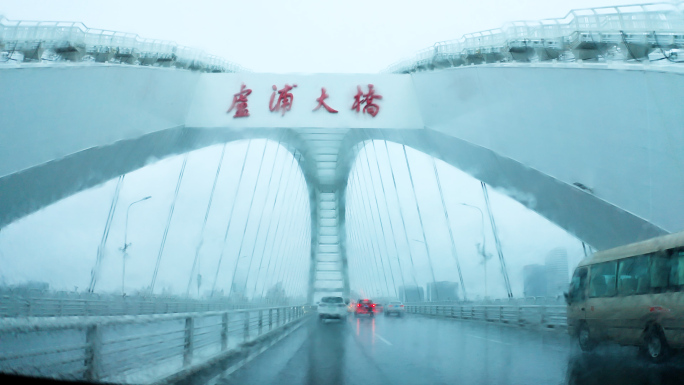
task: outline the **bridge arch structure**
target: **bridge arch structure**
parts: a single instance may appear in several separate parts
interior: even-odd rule
[[[460,68],[413,74],[337,75],[203,74],[171,69],[115,66],[28,66],[1,69],[0,86],[7,91],[1,97],[0,222],[3,226],[64,197],[140,167],[156,159],[227,141],[249,138],[270,138],[284,143],[298,158],[308,186],[312,219],[310,298],[317,293],[348,293],[344,222],[345,186],[357,144],[365,140],[383,139],[411,146],[463,170],[512,197],[599,250],[684,228],[684,204],[679,197],[684,189],[684,156],[679,149],[684,140],[681,124],[684,118],[679,101],[684,100],[684,73],[638,66],[616,69],[603,65],[514,65],[510,64]],[[366,93],[370,83],[382,98],[375,101],[381,109],[375,117],[351,109],[358,86]],[[284,113],[268,109],[274,85],[280,90],[286,84],[294,85],[292,109]],[[249,117],[234,118],[235,111],[226,112],[243,83],[252,91],[248,98]],[[327,91],[326,103],[340,112],[331,113],[322,108],[313,112],[323,87]]]
[[[359,142],[380,139],[408,145],[462,170],[525,205],[593,247],[603,249],[684,229],[684,151],[684,108],[684,69],[667,52],[684,45],[682,16],[670,7],[664,10],[644,6],[635,11],[593,12],[591,17],[576,12],[555,23],[515,24],[438,44],[420,53],[414,61],[397,63],[385,74],[276,74],[240,72],[242,68],[206,55],[195,61],[185,48],[167,42],[155,53],[145,52],[146,42],[134,35],[117,46],[81,25],[12,25],[0,17],[0,51],[20,52],[24,63],[0,65],[0,205],[0,228],[54,202],[166,157],[238,139],[263,138],[277,140],[295,154],[308,186],[312,227],[309,300],[326,293],[349,294],[345,242],[345,188]],[[667,60],[652,64],[648,56],[659,50]],[[278,90],[292,94],[281,110]],[[58,31],[48,37],[26,34],[32,31]],[[43,61],[45,55],[72,61]],[[250,90],[241,100],[240,90]],[[92,61],[79,61],[90,54]]]

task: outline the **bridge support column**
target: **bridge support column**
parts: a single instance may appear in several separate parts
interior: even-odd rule
[[[86,328],[85,369],[84,378],[86,381],[93,382],[99,380],[101,367],[101,347],[102,349],[101,333],[97,325],[91,325]]]
[[[312,203],[312,237],[311,242],[312,250],[309,280],[308,302],[312,304],[323,296],[341,296],[348,299],[350,293],[345,243],[345,209],[343,193],[344,189],[336,186],[320,186],[312,190],[310,195]]]
[[[273,309],[269,309],[269,320],[268,325],[269,327],[268,329],[270,332],[273,328]]]
[[[227,312],[226,312],[222,314],[221,342],[221,351],[226,351],[228,348],[229,323],[229,316]],[[269,309],[269,313],[270,315],[270,311]]]
[[[194,319],[191,317],[187,317],[185,320],[184,339],[183,362],[183,366],[186,367],[190,366],[192,363],[194,347]]]

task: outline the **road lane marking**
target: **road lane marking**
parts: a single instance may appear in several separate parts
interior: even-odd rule
[[[392,346],[392,343],[387,340],[378,334],[376,332],[375,335],[378,339],[387,344],[390,346]]]
[[[468,336],[470,336],[474,338],[485,340],[492,342],[498,343],[506,345],[510,345],[512,344],[500,341],[487,338],[474,335],[468,334]]]

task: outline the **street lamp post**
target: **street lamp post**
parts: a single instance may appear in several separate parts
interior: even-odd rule
[[[460,205],[476,209],[480,213],[481,219],[481,232],[482,242],[481,247],[478,247],[479,251],[483,258],[484,266],[484,272],[485,294],[485,298],[486,300],[488,295],[487,290],[487,255],[485,249],[484,221],[484,216],[482,210],[478,207],[464,203],[459,203]]]
[[[132,243],[127,243],[127,233],[129,213],[131,207],[135,204],[152,198],[151,196],[147,196],[132,203],[127,207],[125,226],[124,240],[124,244],[122,248],[120,248],[123,253],[122,258],[123,265],[122,272],[122,295],[125,295],[125,288],[124,284],[125,280],[125,263],[127,255],[127,251],[131,244]]]

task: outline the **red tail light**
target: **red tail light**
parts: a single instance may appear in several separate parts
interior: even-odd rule
[[[404,307],[404,305],[402,305],[399,307]]]
[[[357,307],[361,307],[361,306],[360,302],[358,305],[357,303]]]
[[[375,304],[372,304],[372,307],[375,307]]]

